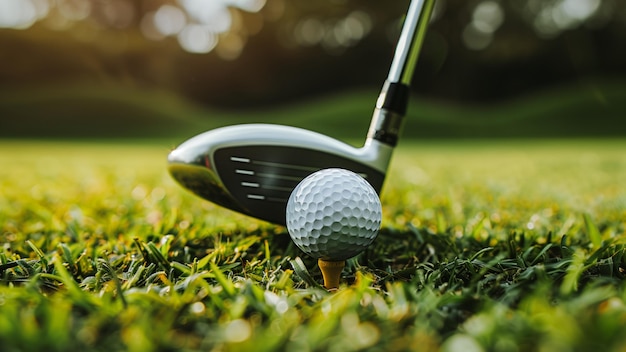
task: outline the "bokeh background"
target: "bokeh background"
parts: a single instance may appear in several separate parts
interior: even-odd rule
[[[387,74],[408,1],[341,0],[0,0],[0,138],[171,138],[175,140],[221,125],[249,122],[275,122],[309,128],[341,138],[357,138],[364,135],[379,89]],[[619,0],[438,0],[413,81],[411,101],[403,138],[626,137],[626,2]]]

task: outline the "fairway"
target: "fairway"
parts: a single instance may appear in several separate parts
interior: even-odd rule
[[[197,198],[175,184],[166,171],[166,158],[171,142],[107,143],[0,141],[0,333],[2,351],[41,350],[242,350],[349,351],[353,350],[492,351],[622,351],[626,343],[626,152],[626,140],[575,140],[403,141],[397,149],[381,196],[383,211],[382,230],[371,248],[346,264],[339,292],[332,294],[320,288],[321,276],[316,264],[293,245],[285,228],[245,217]]]

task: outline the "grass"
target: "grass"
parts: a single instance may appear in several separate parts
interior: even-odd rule
[[[340,290],[332,295],[319,287],[321,276],[313,261],[293,246],[285,229],[236,214],[189,195],[171,181],[164,168],[168,145],[92,144],[12,141],[0,143],[0,238],[0,341],[3,351],[129,350],[133,351],[256,350],[349,351],[353,350],[494,351],[622,351],[626,343],[626,249],[625,142],[620,140],[594,141],[531,141],[403,143],[397,152],[382,197],[384,215],[382,231],[369,250],[347,263]]]

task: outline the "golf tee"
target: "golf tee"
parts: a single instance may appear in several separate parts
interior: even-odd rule
[[[345,261],[327,261],[322,259],[318,259],[318,265],[322,273],[324,282],[324,287],[329,290],[334,290],[338,288],[341,275],[341,273],[345,265]]]

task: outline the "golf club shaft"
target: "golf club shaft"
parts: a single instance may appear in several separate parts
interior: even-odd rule
[[[398,41],[388,77],[384,84],[376,104],[376,107],[367,138],[376,140],[394,147],[397,142],[403,118],[407,109],[409,97],[409,88],[412,78],[414,69],[419,56],[435,1],[436,0],[412,0]]]
[[[396,49],[387,80],[390,82],[398,82],[408,86],[411,82],[413,73],[422,45],[432,10],[434,6],[434,0],[413,0],[410,5]]]

